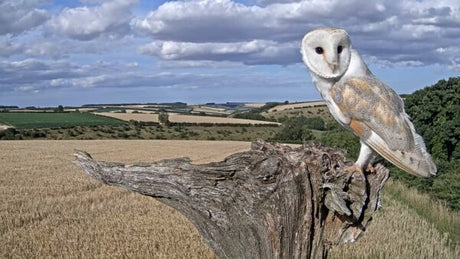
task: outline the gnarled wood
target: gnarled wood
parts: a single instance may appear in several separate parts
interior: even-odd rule
[[[326,258],[330,247],[341,242],[355,241],[363,232],[373,214],[379,207],[379,192],[388,177],[388,170],[379,164],[372,172],[363,173],[346,170],[344,153],[340,150],[317,146],[292,148],[284,145],[255,142],[250,151],[235,154],[227,157],[224,161],[198,165],[192,164],[187,157],[137,165],[128,165],[95,161],[85,151],[76,151],[77,163],[87,174],[108,185],[120,186],[139,193],[156,198],[184,214],[197,228],[205,240],[220,258]]]

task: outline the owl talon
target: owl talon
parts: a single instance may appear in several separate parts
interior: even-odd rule
[[[371,173],[375,173],[376,171],[373,165],[369,164],[366,168],[366,170],[364,171]]]
[[[346,175],[345,177],[345,181],[343,182],[349,182],[350,179],[356,171],[357,172],[360,174],[363,174],[363,170],[356,164],[354,164],[350,166],[346,166],[341,169]]]

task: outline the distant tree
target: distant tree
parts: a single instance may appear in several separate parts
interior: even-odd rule
[[[162,111],[162,112],[159,113],[159,120],[160,124],[167,125],[169,125],[170,121],[169,120],[169,116],[167,112]]]
[[[1,131],[0,132],[0,139],[10,140],[14,140],[15,139],[15,135],[18,135],[20,133],[17,129],[13,128],[8,128],[8,129]]]
[[[301,143],[302,141],[311,140],[315,139],[315,138],[311,130],[307,124],[307,118],[303,116],[295,117],[286,119],[283,123],[282,129],[274,136],[274,140],[280,141]]]
[[[359,152],[360,146],[359,139],[351,131],[345,130],[340,127],[338,129],[326,132],[321,138],[320,141],[323,145],[333,147],[338,147],[347,150],[348,154],[351,158],[357,158]]]
[[[58,106],[58,107],[54,109],[54,112],[59,113],[65,112],[64,111],[64,107],[61,105]]]
[[[325,128],[325,124],[324,120],[320,117],[314,117],[310,118],[306,118],[305,121],[306,126],[307,126],[312,129],[319,130],[324,130]]]
[[[259,113],[255,111],[251,110],[250,111],[242,112],[243,113],[238,113],[233,116],[235,118],[247,119],[256,120],[267,120],[267,118],[266,118]]]

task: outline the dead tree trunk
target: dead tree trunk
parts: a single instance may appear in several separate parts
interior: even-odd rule
[[[188,158],[171,159],[147,164],[131,165],[94,161],[88,153],[76,150],[77,163],[87,174],[108,185],[120,186],[157,199],[181,212],[195,225],[205,240],[220,258],[326,258],[330,247],[341,242],[353,242],[363,233],[374,212],[379,208],[379,193],[388,177],[388,170],[381,165],[376,166],[372,172],[361,173],[345,170],[345,157],[342,151],[325,147],[316,146],[293,148],[288,146],[254,142],[251,150],[229,156],[224,161],[198,165],[192,164]]]

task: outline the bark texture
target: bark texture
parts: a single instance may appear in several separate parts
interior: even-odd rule
[[[207,243],[220,258],[326,258],[330,247],[341,242],[354,242],[365,230],[367,225],[380,204],[379,193],[388,177],[388,170],[381,165],[377,165],[369,172],[353,171],[343,152],[339,150],[320,146],[313,146],[293,148],[285,145],[256,142],[252,144],[251,150],[229,156],[224,161],[198,165],[192,164],[188,158],[181,158],[134,165],[96,161],[85,151],[75,151],[76,163],[89,175],[105,184],[119,186],[155,198],[176,209],[188,218],[197,228]]]

